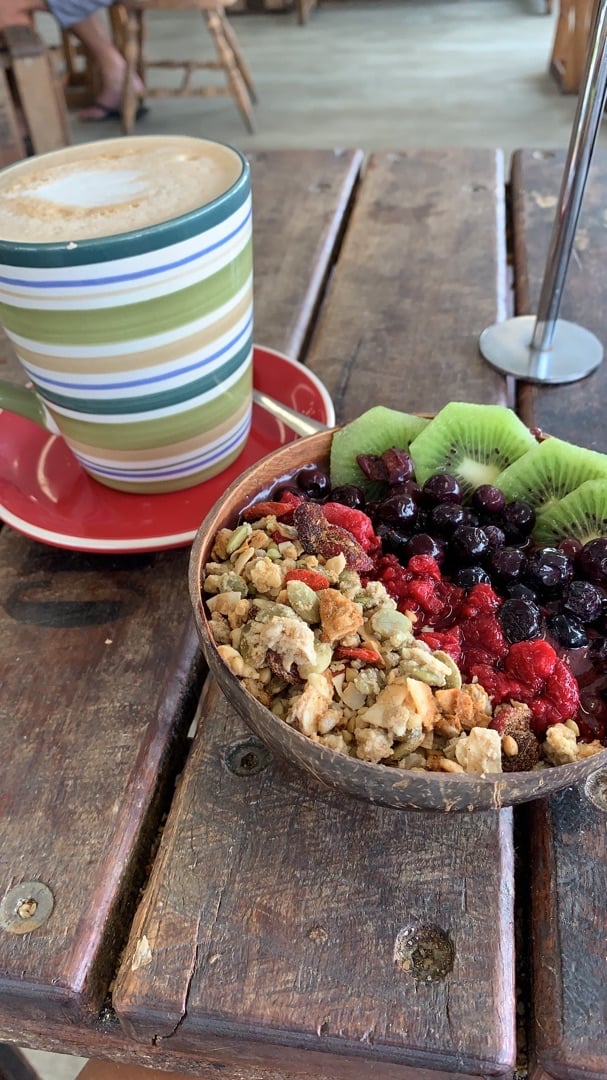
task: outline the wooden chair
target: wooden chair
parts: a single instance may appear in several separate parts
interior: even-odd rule
[[[133,131],[137,112],[138,101],[133,86],[133,75],[138,74],[144,84],[146,97],[231,95],[240,111],[248,131],[254,132],[253,104],[256,98],[253,80],[235,34],[225,14],[225,8],[236,0],[226,0],[221,4],[208,0],[125,0],[112,5],[110,12],[114,36],[126,59],[127,65],[122,111],[123,130],[127,135]],[[189,59],[185,60],[171,59],[148,60],[145,52],[146,40],[146,16],[149,11],[174,11],[196,10],[200,12],[215,46],[217,58],[212,60]],[[175,88],[148,87],[147,74],[151,67],[183,71],[181,83]],[[202,69],[222,71],[227,82],[223,85],[192,85],[192,75]]]
[[[0,167],[34,153],[43,153],[67,145],[70,141],[69,127],[62,89],[56,76],[48,49],[32,28],[20,25],[4,28],[0,33]]]
[[[560,2],[550,63],[550,71],[563,93],[578,93],[585,65],[590,29],[594,10],[593,0],[560,0]]]
[[[308,15],[312,8],[316,7],[318,0],[296,0],[296,8],[298,21],[300,25],[304,25],[307,21]]]

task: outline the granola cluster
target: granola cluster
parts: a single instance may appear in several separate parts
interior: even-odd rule
[[[312,552],[309,538],[271,513],[217,533],[203,583],[213,636],[223,661],[252,695],[284,721],[318,743],[350,757],[404,769],[484,774],[544,767],[571,762],[603,749],[600,744],[582,744],[574,720],[551,725],[542,744],[530,731],[528,706],[515,702],[492,710],[490,698],[478,681],[465,685],[454,659],[414,636],[412,618],[399,611],[381,581],[362,581],[354,559],[341,551],[329,555]]]

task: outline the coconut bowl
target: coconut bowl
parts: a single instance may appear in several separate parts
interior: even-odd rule
[[[248,726],[276,755],[310,774],[327,787],[373,803],[396,809],[435,811],[470,811],[496,809],[540,798],[586,780],[592,775],[607,768],[607,750],[582,761],[535,771],[485,775],[407,771],[348,757],[312,741],[277,717],[248,692],[222,661],[212,637],[201,591],[202,576],[217,532],[224,527],[233,528],[243,507],[272,486],[277,479],[288,476],[304,465],[312,463],[328,468],[332,430],[291,442],[258,462],[233,483],[203,521],[196,535],[190,556],[189,586],[196,627],[203,653],[213,676],[217,679],[226,697]]]

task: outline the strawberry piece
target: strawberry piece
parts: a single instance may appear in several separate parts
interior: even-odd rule
[[[381,539],[375,534],[372,522],[368,515],[361,511],[336,502],[327,502],[321,507],[328,522],[343,528],[352,534],[363,550],[369,553],[379,550],[381,546]]]

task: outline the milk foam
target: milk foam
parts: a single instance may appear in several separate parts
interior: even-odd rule
[[[110,236],[164,222],[212,202],[232,186],[242,173],[242,161],[232,149],[205,140],[178,136],[151,136],[118,139],[85,144],[30,159],[0,172],[0,240],[30,243],[68,242]]]

